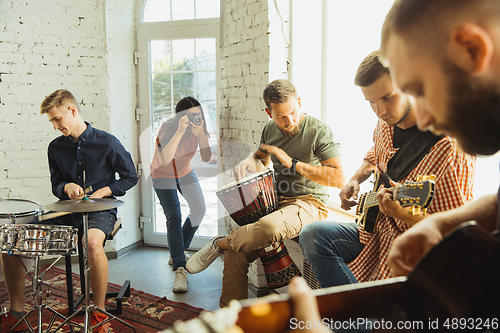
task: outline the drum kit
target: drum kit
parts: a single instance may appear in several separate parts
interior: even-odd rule
[[[90,303],[90,296],[88,254],[88,213],[115,208],[122,205],[123,201],[105,198],[90,198],[86,194],[80,199],[59,201],[45,206],[48,211],[56,212],[56,215],[75,213],[83,213],[83,254],[85,267],[84,271],[85,277],[85,303],[77,311],[67,318],[47,305],[43,303],[42,297],[43,293],[42,286],[49,283],[42,281],[42,276],[64,256],[74,254],[78,245],[78,233],[77,228],[69,226],[53,225],[39,225],[35,224],[37,220],[43,220],[45,215],[54,214],[50,213],[42,215],[43,207],[32,201],[21,199],[0,199],[0,249],[2,253],[19,256],[23,259],[24,264],[33,262],[33,276],[32,280],[33,292],[33,297],[37,299],[37,303],[25,314],[13,328],[14,329],[24,321],[31,333],[36,332],[27,319],[33,312],[38,311],[38,332],[42,333],[42,310],[47,309],[53,314],[45,332],[54,332],[58,331],[67,324],[73,327],[78,327],[85,332],[90,333],[95,328],[112,320],[116,320],[136,331],[133,326],[100,308]],[[93,327],[90,322],[90,315],[96,310],[108,315],[108,319]],[[46,270],[39,275],[40,258],[48,255],[54,255],[58,256]],[[72,321],[75,315],[82,311],[86,313],[83,325]],[[62,317],[63,321],[58,327],[51,331],[57,317]]]
[[[254,223],[264,216],[270,214],[278,209],[278,199],[274,184],[274,172],[270,169],[265,170],[248,176],[219,189],[216,194],[229,214],[236,223],[241,226]],[[264,248],[258,250],[264,270],[268,288],[274,289],[286,286],[294,276],[300,276],[300,272],[298,268],[292,260],[285,245],[281,242],[276,242]]]

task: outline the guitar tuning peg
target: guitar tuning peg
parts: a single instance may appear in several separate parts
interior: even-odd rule
[[[419,182],[420,182],[422,178],[421,174],[420,176],[419,174],[416,179],[418,183]]]
[[[420,206],[413,206],[412,205],[411,210],[408,211],[408,214],[413,216],[418,215],[419,215],[420,211]]]
[[[429,178],[430,180],[435,181],[436,179],[436,175],[432,174],[429,176]]]
[[[424,216],[427,212],[427,208],[424,208],[422,211],[422,212]]]
[[[429,176],[425,175],[423,177],[422,175],[421,181],[427,181],[429,178]]]

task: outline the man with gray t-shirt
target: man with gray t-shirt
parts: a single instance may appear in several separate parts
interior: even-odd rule
[[[236,168],[236,177],[240,179],[245,176],[245,172],[254,173],[264,170],[272,164],[276,177],[276,188],[279,200],[278,210],[261,218],[255,223],[242,226],[231,231],[228,236],[217,236],[206,246],[189,258],[185,268],[192,274],[200,272],[208,267],[221,253],[225,251],[222,291],[220,302],[221,307],[226,306],[233,299],[245,299],[248,295],[248,265],[259,257],[258,250],[275,243],[298,236],[303,227],[311,222],[326,219],[328,214],[326,203],[328,196],[324,186],[343,188],[344,177],[340,154],[340,144],[334,141],[331,128],[321,121],[301,112],[301,101],[293,84],[286,80],[275,80],[266,87],[263,95],[266,106],[265,110],[271,119],[264,127],[261,138],[261,143],[257,151],[239,164]]]

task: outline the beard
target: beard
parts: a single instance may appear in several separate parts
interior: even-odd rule
[[[287,137],[294,137],[300,133],[300,125],[297,125],[290,130],[286,130],[281,128],[279,128],[283,135]]]
[[[390,126],[396,126],[399,124],[408,116],[412,109],[412,104],[410,99],[408,99],[405,107],[405,111],[404,114],[396,123],[392,124],[387,124]]]
[[[448,91],[449,99],[447,103],[447,115],[446,124],[439,124],[439,128],[443,130],[456,138],[459,144],[464,151],[470,154],[493,155],[500,149],[500,87],[496,83],[482,79],[472,77],[461,69],[454,65],[449,63],[443,63],[444,72],[448,78]]]

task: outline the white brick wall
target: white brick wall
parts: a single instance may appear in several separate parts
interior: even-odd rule
[[[290,38],[288,24],[290,12],[290,5],[289,0],[268,1],[250,0],[234,0],[232,1],[223,1],[221,9],[221,47],[220,116],[219,120],[222,164],[223,171],[229,170],[252,152],[256,150],[260,139],[261,130],[268,119],[262,97],[263,90],[269,82],[277,78],[288,78],[289,46]],[[223,179],[224,184],[235,180],[226,175]],[[227,227],[231,228],[227,219]]]
[[[107,30],[106,49],[107,74],[108,80],[106,92],[108,104],[107,106],[111,121],[109,131],[114,134],[131,153],[136,164],[138,159],[138,125],[135,119],[136,91],[135,67],[133,60],[133,53],[135,49],[135,1],[131,0],[126,1],[120,0],[107,0],[105,13]],[[118,250],[142,239],[142,233],[138,223],[140,195],[139,184],[132,189],[121,199],[127,203],[119,208],[119,215],[122,219],[122,229],[117,235],[114,240],[106,244],[106,249],[113,249]]]
[[[51,194],[47,154],[47,146],[52,139],[60,135],[47,120],[47,116],[39,114],[39,105],[45,97],[56,89],[65,88],[73,92],[80,103],[83,117],[96,127],[110,132],[117,136],[132,154],[133,158],[137,157],[137,133],[134,119],[135,99],[135,70],[132,59],[134,44],[134,26],[135,0],[83,0],[79,1],[53,1],[54,8],[31,8],[29,2],[17,9],[9,8],[0,10],[0,71],[13,73],[1,76],[0,89],[0,198],[21,198],[35,201],[44,205],[58,200]],[[139,211],[138,186],[124,196],[126,203],[119,211],[128,231],[122,233],[114,245],[118,249],[140,240],[140,231],[137,226]]]
[[[252,152],[256,150],[260,141],[260,137],[263,126],[268,120],[262,95],[264,89],[268,83],[278,78],[289,78],[289,53],[290,35],[288,22],[290,17],[290,0],[234,0],[223,1],[221,9],[221,47],[220,116],[219,120],[222,164],[222,171],[229,170]],[[256,261],[250,268],[249,281],[258,287],[265,287],[260,261]],[[224,172],[222,180],[225,184],[234,181],[229,172]],[[229,231],[237,225],[226,216],[226,230]]]

